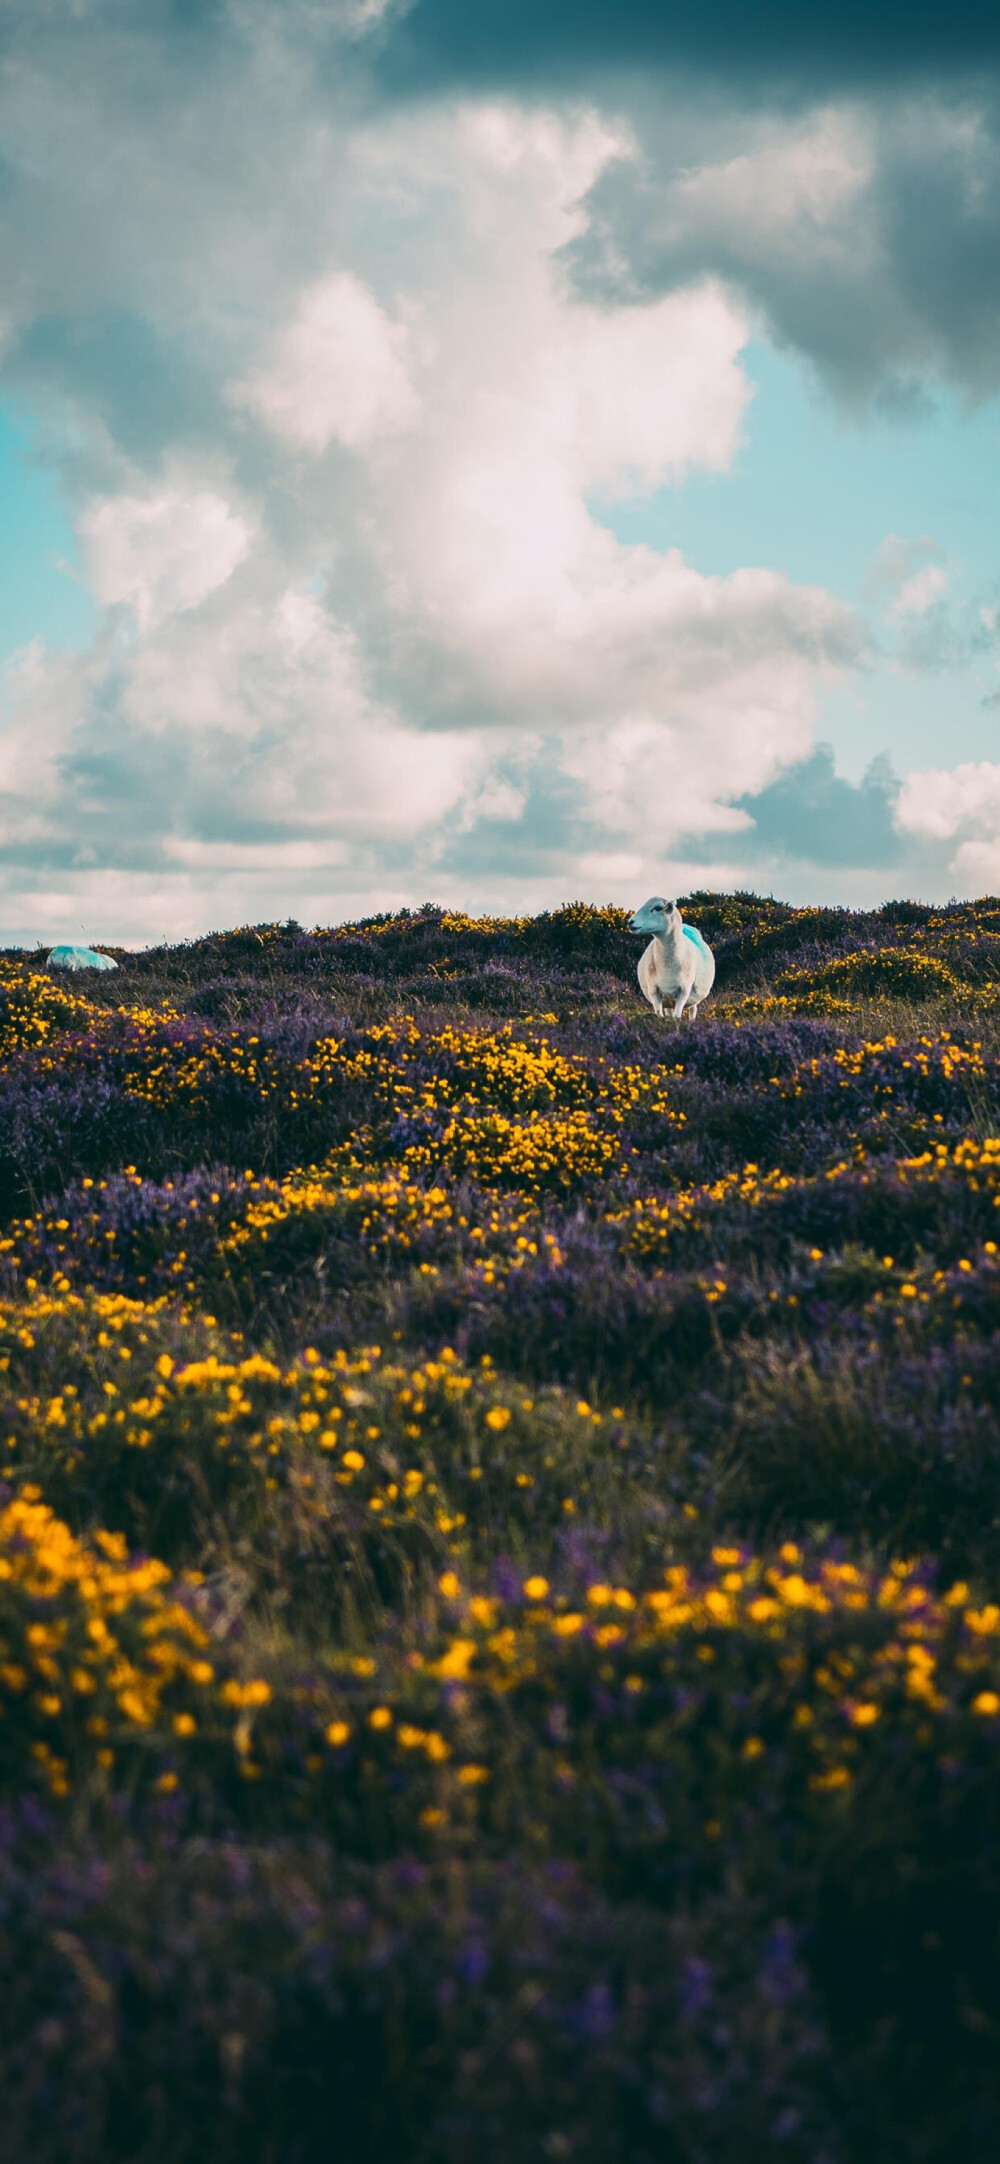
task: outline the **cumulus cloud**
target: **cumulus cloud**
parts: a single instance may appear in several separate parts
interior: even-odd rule
[[[585,201],[602,171],[631,152],[628,126],[591,110],[555,111],[498,101],[335,114],[268,12],[249,7],[160,84],[154,39],[100,20],[88,73],[40,66],[30,33],[11,73],[50,144],[67,128],[87,210],[71,265],[21,120],[11,127],[11,174],[29,217],[11,381],[28,356],[80,537],[86,579],[104,613],[93,649],[70,657],[28,648],[7,671],[0,742],[0,809],[18,887],[120,895],[154,868],[164,890],[243,896],[246,881],[326,883],[328,905],[367,890],[376,902],[418,878],[467,890],[491,836],[493,882],[522,903],[552,898],[566,878],[648,879],[685,831],[734,831],[733,796],[759,790],[808,749],[818,686],[865,657],[864,632],[841,602],[761,567],[709,578],[679,554],[620,544],[591,509],[591,498],[653,489],[695,470],[725,472],[741,444],[751,395],[741,356],[750,328],[746,309],[712,276],[609,309],[567,285],[561,254],[587,223]],[[109,145],[133,185],[104,186]],[[143,129],[133,118],[137,86],[148,104]],[[266,164],[252,157],[251,138],[273,146]]]
[[[841,398],[857,403],[879,396],[900,400],[944,382],[982,399],[1000,386],[1000,72],[942,96],[903,89],[790,111],[741,107],[672,129],[668,92],[660,111],[650,96],[636,122],[641,154],[611,166],[594,185],[587,223],[567,258],[581,290],[610,300],[654,296],[683,284],[696,264],[734,284],[780,342],[804,355]]]
[[[739,443],[751,390],[738,362],[748,332],[745,317],[718,287],[705,283],[654,304],[622,308],[611,315],[583,306],[552,305],[552,336],[537,357],[534,388],[539,420],[579,487],[627,494],[653,490],[691,468],[725,471]]]
[[[951,868],[959,885],[964,893],[977,895],[1000,893],[1000,833],[991,840],[967,840],[960,845],[952,862]]]
[[[84,576],[103,614],[92,649],[72,656],[28,646],[7,670],[0,723],[0,808],[12,886],[56,911],[75,893],[130,911],[255,915],[283,900],[298,914],[441,892],[538,903],[588,879],[627,895],[709,850],[719,875],[808,843],[814,865],[888,864],[905,835],[958,852],[992,848],[1000,824],[967,809],[946,834],[919,825],[920,775],[896,811],[884,774],[852,790],[811,742],[818,694],[832,675],[865,665],[868,634],[842,601],[754,562],[718,578],[680,554],[617,541],[596,506],[731,468],[754,421],[744,348],[763,323],[852,398],[946,378],[979,395],[997,382],[1000,144],[991,79],[936,88],[881,75],[869,10],[856,64],[842,14],[820,34],[784,10],[725,11],[462,8],[242,0],[183,10],[104,0],[86,9],[26,9],[10,23],[0,94],[8,215],[0,232],[1,383],[31,398],[79,536]],[[887,536],[868,583],[907,665],[954,650],[944,604],[950,567],[931,537]],[[427,62],[403,97],[398,61],[419,35]],[[821,72],[837,93],[816,103],[819,49],[845,60]],[[754,43],[772,58],[747,93]],[[676,69],[698,49],[702,88]],[[931,51],[923,16],[907,49]]]
[[[822,109],[803,119],[745,119],[740,130],[745,145],[738,152],[693,163],[679,162],[661,172],[644,156],[618,168],[603,184],[607,199],[615,183],[648,184],[647,208],[654,214],[646,245],[653,252],[718,256],[731,262],[782,264],[787,274],[841,274],[865,261],[870,241],[856,215],[875,168],[874,146],[862,115],[853,110]],[[590,224],[578,250],[582,259],[595,237]]]
[[[908,538],[891,533],[886,536],[866,570],[863,589],[866,600],[882,609],[888,625],[902,628],[898,659],[911,666],[934,666],[936,660],[952,655],[961,636],[956,623],[946,620],[942,607],[950,585],[950,574],[940,547],[929,534]],[[981,620],[978,628],[964,634],[970,650],[980,643]],[[931,625],[921,622],[932,611],[937,612]]]
[[[466,733],[422,739],[367,697],[353,634],[334,623],[315,596],[289,590],[275,599],[248,595],[239,607],[209,609],[194,623],[172,618],[144,639],[123,644],[112,637],[87,656],[48,656],[35,646],[8,673],[6,726],[0,739],[0,807],[10,865],[84,865],[95,861],[122,869],[184,863],[231,869],[234,850],[272,850],[276,867],[293,865],[295,843],[315,844],[310,862],[348,863],[350,843],[406,840],[448,815],[476,768],[475,747]]]
[[[176,479],[138,491],[95,499],[80,512],[77,523],[88,585],[97,603],[106,609],[124,605],[133,610],[140,629],[145,630],[168,615],[192,609],[227,582],[251,548],[254,536],[254,519],[238,513],[225,496],[199,486],[193,479]]]
[[[1000,765],[987,761],[960,764],[953,769],[925,770],[909,774],[902,788],[897,809],[898,824],[904,829],[938,838],[950,838],[969,825],[1000,832]]]
[[[1000,764],[991,761],[965,762],[951,769],[931,769],[910,773],[901,789],[896,808],[896,821],[901,830],[937,845],[950,844],[947,869],[956,890],[968,895],[1000,890]]]
[[[864,594],[867,601],[898,608],[901,594],[915,592],[919,597],[928,569],[941,569],[942,551],[931,535],[905,537],[890,532],[882,542],[864,575]],[[941,585],[930,585],[931,596],[943,589]],[[907,613],[908,603],[901,613]]]
[[[893,598],[888,611],[891,621],[910,616],[921,616],[943,599],[949,584],[947,571],[941,565],[927,564],[907,578]]]
[[[564,291],[552,257],[579,221],[578,195],[621,144],[589,120],[561,127],[549,116],[499,109],[467,115],[452,136],[437,121],[413,127],[407,161],[411,175],[432,164],[440,196],[444,170],[473,215],[451,236],[449,286],[433,296],[438,349],[422,386],[425,423],[382,467],[374,485],[380,569],[374,591],[392,600],[392,687],[440,726],[469,715],[487,727],[569,731],[567,765],[606,796],[608,773],[629,762],[633,731],[656,732],[671,775],[656,812],[664,836],[681,825],[691,776],[709,800],[722,747],[750,786],[807,737],[817,676],[858,659],[862,637],[851,613],[826,595],[762,570],[744,570],[727,580],[703,577],[679,555],[620,545],[588,508],[589,494],[651,488],[696,466],[724,471],[740,441],[750,391],[739,363],[747,320],[715,284],[701,280],[662,301],[606,313]],[[623,817],[648,804],[648,790],[617,788]],[[588,750],[587,731],[598,732],[606,749]],[[490,249],[482,258],[482,227],[488,217]]]
[[[296,449],[320,454],[334,442],[360,450],[414,421],[419,406],[408,371],[406,328],[392,321],[360,279],[348,272],[335,272],[302,295],[294,321],[280,335],[266,363],[228,391],[233,404],[245,406]]]
[[[522,820],[528,804],[528,792],[507,775],[494,769],[488,772],[477,790],[467,796],[462,808],[460,825],[462,831],[467,832],[484,825],[505,825]]]

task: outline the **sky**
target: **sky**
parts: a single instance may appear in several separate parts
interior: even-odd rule
[[[711,887],[854,905],[1000,892],[1000,15],[993,9],[847,0],[834,12],[782,0],[475,0],[57,0],[0,0],[0,944],[84,938],[135,944],[290,916],[311,925],[429,900],[502,913]]]

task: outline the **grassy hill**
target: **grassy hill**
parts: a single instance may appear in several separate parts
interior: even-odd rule
[[[475,920],[434,909],[321,931],[265,924],[132,956],[109,978],[57,978],[33,955],[0,955],[0,2078],[11,2154],[39,2164],[362,2164],[663,2164],[986,2164],[1000,2130],[1000,901],[860,914],[699,893],[681,905],[716,949],[717,989],[695,1026],[657,1020],[640,998],[624,912],[576,905],[535,919]]]

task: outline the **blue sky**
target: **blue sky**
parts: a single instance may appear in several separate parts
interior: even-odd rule
[[[719,476],[694,475],[653,498],[604,512],[622,539],[643,539],[658,547],[679,546],[707,571],[727,573],[756,560],[784,570],[789,576],[831,586],[851,600],[861,601],[864,573],[887,533],[911,534],[928,529],[979,584],[996,583],[1000,566],[996,504],[1000,477],[1000,406],[994,401],[975,408],[942,390],[914,408],[853,411],[837,405],[794,358],[754,339],[743,358],[755,390],[732,469]]]
[[[527,9],[518,1],[312,0],[60,1],[8,10],[0,114],[0,941],[50,939],[69,929],[138,941],[288,913],[313,922],[432,897],[476,908],[536,908],[575,895],[628,901],[697,882],[850,903],[1000,890],[1000,37],[980,11],[849,7],[823,19],[780,0],[663,9],[651,0]]]
[[[94,629],[96,611],[81,581],[74,529],[61,495],[58,477],[31,453],[30,422],[24,413],[0,408],[0,659],[5,660],[31,639],[38,638],[55,651],[88,644]]]

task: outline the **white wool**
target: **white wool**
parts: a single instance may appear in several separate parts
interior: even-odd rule
[[[112,957],[81,944],[66,943],[54,947],[48,957],[48,966],[76,971],[90,969],[100,971],[116,970],[118,966]]]

